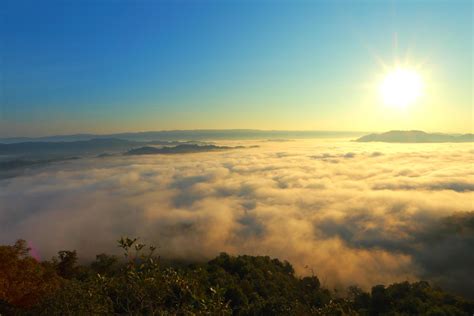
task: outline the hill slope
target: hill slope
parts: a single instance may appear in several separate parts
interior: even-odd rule
[[[371,134],[363,136],[355,140],[357,142],[378,142],[401,143],[425,143],[462,142],[474,142],[474,134],[454,135],[449,134],[433,133],[428,133],[421,131],[414,130],[410,131],[391,131],[379,134]]]

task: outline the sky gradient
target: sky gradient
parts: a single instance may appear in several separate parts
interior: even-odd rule
[[[473,132],[473,14],[471,1],[180,1],[31,1],[5,0],[0,6],[0,136],[35,136],[84,132],[108,133],[113,132],[173,129],[242,128],[298,130],[334,130],[379,131],[391,129],[419,129],[443,132]],[[425,95],[407,109],[395,109],[382,105],[376,87],[385,70],[382,64],[392,67],[397,61],[419,70],[426,85]]]

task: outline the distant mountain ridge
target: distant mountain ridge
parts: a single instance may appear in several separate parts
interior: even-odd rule
[[[57,135],[41,137],[20,137],[0,138],[0,143],[39,142],[58,142],[83,141],[95,139],[108,139],[112,138],[133,141],[152,141],[156,140],[169,141],[197,140],[220,139],[268,139],[301,138],[338,137],[351,137],[360,136],[364,134],[363,132],[340,131],[294,131],[272,130],[236,129],[227,129],[225,130],[182,130],[154,131],[127,133],[106,134],[102,135],[98,134],[84,134],[62,135]]]
[[[134,149],[128,151],[124,155],[137,155],[160,154],[175,154],[194,153],[214,151],[219,151],[232,149],[245,148],[241,146],[232,147],[226,146],[207,145],[187,144],[182,144],[175,146],[167,147],[167,146],[159,148],[155,147],[147,146]]]
[[[375,133],[363,136],[355,140],[357,142],[378,142],[401,143],[440,143],[451,142],[455,143],[468,142],[474,142],[474,134],[465,134],[459,135],[455,134],[427,133],[423,131],[415,130],[406,131],[396,130],[378,134]]]
[[[0,179],[3,178],[14,176],[20,171],[33,167],[43,166],[52,163],[89,157],[104,158],[120,154],[131,155],[158,154],[180,154],[206,152],[232,149],[245,148],[241,146],[230,147],[226,146],[218,146],[203,142],[197,141],[156,141],[142,142],[117,139],[108,139],[104,138],[82,141],[60,142],[28,142],[5,144],[0,144]]]
[[[94,151],[92,150],[117,149],[129,148],[138,144],[131,141],[112,138],[103,138],[101,139],[97,139],[74,141],[60,141],[56,142],[40,141],[31,141],[15,143],[0,144],[0,154],[14,154],[35,152],[33,153],[44,152],[50,153],[59,152],[63,152],[83,150]]]
[[[46,155],[50,156],[78,155],[92,155],[103,154],[107,152],[120,152],[127,151],[131,149],[148,145],[163,146],[175,146],[183,144],[205,144],[202,142],[196,142],[190,141],[186,142],[174,141],[151,141],[145,142],[135,141],[113,138],[99,138],[97,139],[75,141],[59,141],[55,142],[45,141],[33,141],[16,143],[0,144],[0,155],[17,155],[34,157]]]

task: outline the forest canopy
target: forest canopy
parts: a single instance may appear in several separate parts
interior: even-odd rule
[[[78,254],[74,251],[61,250],[52,260],[39,262],[31,256],[25,240],[19,240],[13,245],[0,246],[0,314],[10,315],[82,315],[86,314],[105,315],[115,314],[124,315],[301,315],[471,315],[474,311],[474,302],[448,293],[424,281],[395,283],[387,286],[375,284],[369,292],[352,285],[343,293],[324,288],[316,275],[301,277],[297,275],[289,262],[264,256],[233,256],[223,253],[208,262],[182,265],[172,265],[162,263],[153,246],[146,246],[134,238],[122,237],[118,242],[123,251],[123,258],[100,253],[92,263],[78,265]]]

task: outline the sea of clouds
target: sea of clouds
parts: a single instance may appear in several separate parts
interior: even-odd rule
[[[75,248],[82,259],[87,260],[102,252],[117,253],[116,240],[123,235],[142,237],[142,241],[157,245],[159,254],[164,258],[184,260],[207,260],[223,252],[234,254],[267,255],[290,261],[300,275],[315,273],[326,287],[342,287],[357,284],[363,287],[406,280],[426,279],[463,294],[474,293],[474,150],[472,144],[401,144],[359,143],[337,140],[299,140],[295,141],[246,141],[218,142],[223,145],[260,146],[219,152],[178,155],[123,156],[85,159],[54,164],[28,172],[21,176],[0,180],[0,244],[9,244],[20,238],[26,239],[33,248],[35,255],[47,260],[59,250]]]

